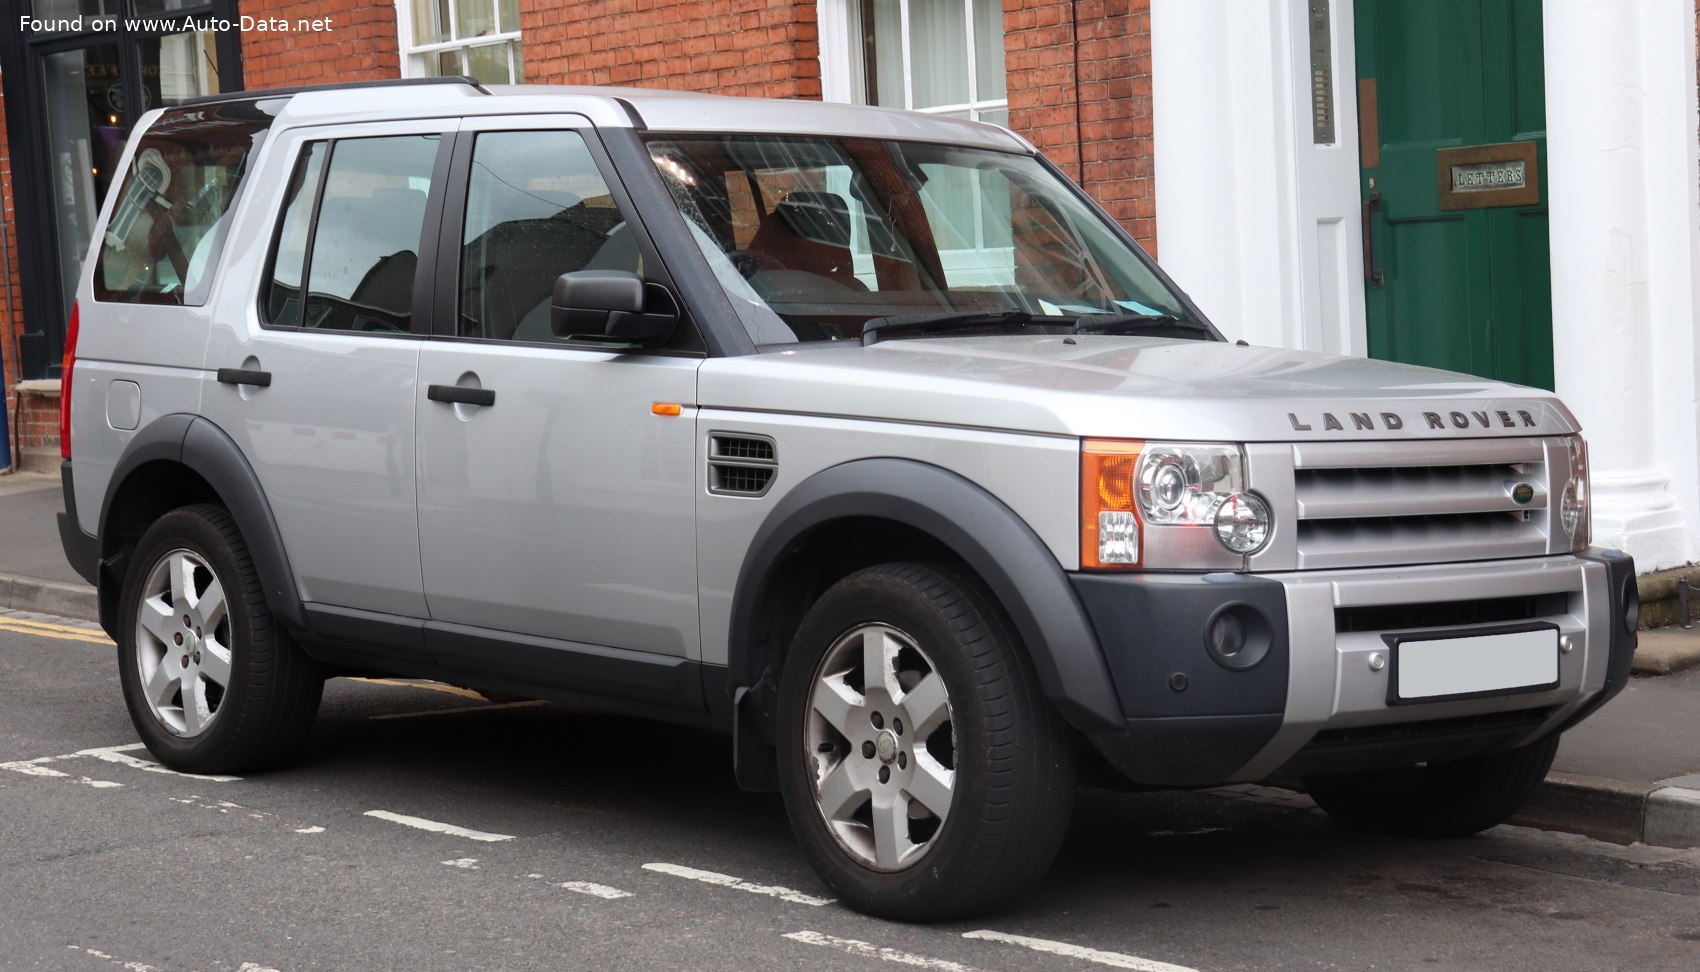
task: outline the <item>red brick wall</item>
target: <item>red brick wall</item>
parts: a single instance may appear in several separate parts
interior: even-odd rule
[[[1023,134],[1078,181],[1155,256],[1156,252],[1154,187],[1152,159],[1151,51],[1149,0],[1004,0],[1004,21],[1011,127]]]
[[[331,29],[321,32],[246,32],[242,33],[243,85],[250,90],[311,84],[396,78],[400,76],[395,0],[240,0],[240,13],[258,18],[281,18],[291,22],[331,17]]]
[[[771,97],[820,98],[819,52],[814,0],[519,0],[526,82],[545,83],[625,85]]]
[[[7,244],[6,262],[0,263],[0,274],[9,265],[11,272],[10,282],[14,314],[8,314],[5,299],[6,280],[0,277],[0,357],[4,362],[0,383],[5,388],[0,403],[5,408],[9,435],[6,443],[0,446],[0,465],[4,464],[11,448],[10,433],[14,415],[15,397],[12,389],[18,378],[17,335],[22,329],[24,313],[21,279],[19,275],[16,227],[13,205],[11,161],[6,124],[4,103],[0,101],[0,181],[5,188],[0,200],[0,217],[5,220]],[[57,439],[57,417],[55,413],[47,423],[47,410],[36,401],[31,415],[25,416],[20,430],[23,447],[38,448],[54,444]]]

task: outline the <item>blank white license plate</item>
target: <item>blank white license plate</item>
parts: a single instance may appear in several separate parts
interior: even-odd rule
[[[1401,641],[1397,647],[1397,697],[1408,700],[1530,689],[1556,685],[1558,678],[1558,633],[1556,629],[1535,630],[1435,640]]]

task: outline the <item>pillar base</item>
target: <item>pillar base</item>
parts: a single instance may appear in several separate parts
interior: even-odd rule
[[[1592,480],[1593,543],[1597,546],[1624,550],[1635,558],[1637,573],[1644,573],[1689,563],[1695,559],[1694,545],[1686,519],[1673,494],[1667,477],[1659,470],[1643,470],[1634,472],[1597,475]]]

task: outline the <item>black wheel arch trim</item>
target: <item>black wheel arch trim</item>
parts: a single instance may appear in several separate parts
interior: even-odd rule
[[[940,467],[908,459],[877,458],[856,460],[822,470],[796,486],[776,504],[751,541],[739,573],[730,623],[728,689],[736,696],[758,685],[781,647],[755,643],[764,596],[787,549],[810,530],[844,518],[874,518],[893,521],[924,532],[950,549],[986,583],[1017,629],[1046,694],[1072,726],[1085,730],[1121,729],[1125,724],[1093,626],[1062,566],[1033,530],[1011,509],[979,485]]]
[[[101,587],[110,583],[114,592],[123,580],[111,572],[117,535],[112,521],[118,496],[133,473],[148,463],[162,461],[180,464],[200,476],[215,491],[241,532],[262,583],[268,607],[286,625],[298,628],[305,626],[305,615],[279,529],[259,480],[239,446],[220,427],[204,417],[179,413],[163,416],[141,429],[129,442],[110,476],[99,517]],[[106,618],[108,598],[102,596],[102,625],[114,634],[117,618]]]

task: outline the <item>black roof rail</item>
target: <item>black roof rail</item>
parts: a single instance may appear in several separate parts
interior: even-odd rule
[[[385,79],[336,83],[336,82],[292,87],[255,90],[243,90],[192,97],[182,100],[175,108],[293,96],[297,94],[324,91],[451,84],[463,84],[489,96],[490,91],[473,77],[455,76]]]

